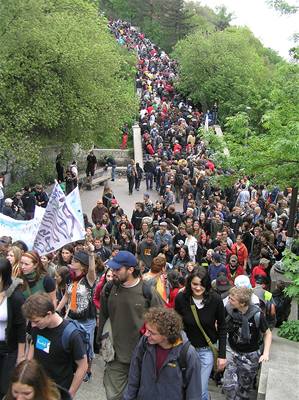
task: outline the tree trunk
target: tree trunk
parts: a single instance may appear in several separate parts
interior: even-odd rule
[[[293,238],[294,234],[294,229],[296,216],[297,206],[298,187],[292,187],[292,193],[290,205],[289,221],[288,222],[287,237],[289,238]]]

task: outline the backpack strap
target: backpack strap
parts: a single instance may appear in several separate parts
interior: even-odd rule
[[[189,340],[188,341],[184,343],[181,349],[178,360],[178,363],[182,373],[183,383],[183,387],[184,391],[186,390],[187,386],[186,378],[187,362],[187,355],[189,348],[191,344]]]
[[[78,329],[76,323],[76,321],[70,320],[67,325],[63,331],[62,336],[62,345],[64,350],[68,352],[69,350],[70,352],[69,345],[71,336],[75,330],[76,331]]]

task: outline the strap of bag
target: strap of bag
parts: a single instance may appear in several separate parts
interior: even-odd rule
[[[208,336],[205,332],[202,326],[198,317],[197,310],[196,312],[196,307],[193,303],[193,305],[191,305],[191,308],[195,321],[204,337],[209,347],[214,348],[213,344]]]

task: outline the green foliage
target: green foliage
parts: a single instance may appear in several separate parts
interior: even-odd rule
[[[283,254],[283,264],[284,274],[287,278],[291,280],[291,283],[285,289],[285,293],[290,297],[299,300],[299,257],[290,250],[286,249]]]
[[[177,87],[184,95],[191,98],[195,103],[199,103],[206,109],[217,100],[219,105],[219,117],[222,122],[229,116],[245,110],[248,105],[253,111],[250,119],[258,126],[265,107],[265,102],[269,92],[272,70],[269,66],[271,57],[265,57],[265,50],[261,44],[247,28],[238,28],[234,27],[208,34],[197,32],[180,41],[175,47],[174,56],[179,61],[180,71]]]
[[[278,11],[282,14],[295,14],[297,11],[298,13],[299,7],[296,5],[290,4],[290,3],[284,0],[267,0],[267,3],[272,7]]]
[[[228,13],[225,7],[221,7],[215,12],[211,9],[194,2],[187,2],[182,0],[99,0],[99,6],[100,10],[105,12],[109,17],[118,18],[128,21],[134,25],[139,27],[152,41],[160,46],[166,51],[171,51],[176,42],[181,39],[194,30],[200,30],[204,32],[211,32],[217,29],[223,29],[229,25],[232,15]]]
[[[281,337],[292,341],[299,342],[299,321],[297,320],[294,320],[290,321],[285,321],[281,326],[278,331],[278,335]]]
[[[125,50],[119,47],[107,29],[107,20],[98,17],[96,6],[87,0],[25,0],[13,0],[0,3],[0,34],[1,38],[0,53],[0,162],[23,165],[24,158],[34,167],[39,156],[38,142],[46,137],[51,141],[65,144],[76,142],[86,146],[105,136],[119,137],[119,128],[138,110],[138,101],[135,95],[134,80],[136,58]]]

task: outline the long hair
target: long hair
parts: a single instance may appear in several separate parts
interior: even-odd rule
[[[8,392],[5,400],[16,400],[12,393],[12,385],[17,382],[32,387],[34,390],[34,400],[60,400],[61,398],[60,394],[55,384],[46,374],[43,369],[36,360],[24,360],[16,367],[12,375]]]
[[[35,267],[36,277],[36,281],[38,281],[42,275],[46,274],[47,272],[44,267],[42,263],[39,255],[36,251],[32,250],[33,251],[29,251],[23,254],[22,257],[26,257],[32,260],[33,263]],[[21,272],[20,276],[26,281],[26,276],[21,270]]]
[[[71,244],[66,244],[60,249],[57,255],[57,262],[59,266],[67,266],[68,264],[63,260],[62,255],[62,250],[64,249],[68,251],[73,255],[74,253],[74,246]]]
[[[11,285],[12,281],[12,267],[10,263],[5,257],[1,256],[0,259],[0,273],[2,280],[3,289],[5,290]]]
[[[211,281],[208,272],[207,268],[200,266],[194,269],[191,274],[187,277],[185,290],[184,295],[190,300],[192,296],[192,294],[191,283],[194,278],[197,277],[201,280],[201,284],[205,289],[203,296],[203,301],[206,305],[207,304],[209,300],[211,287]]]

